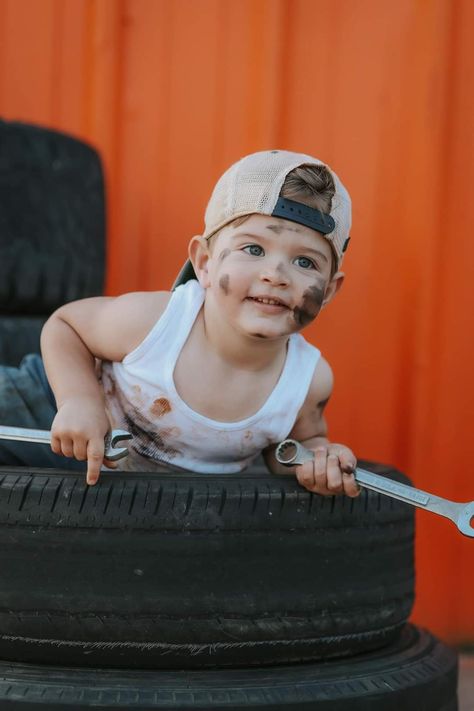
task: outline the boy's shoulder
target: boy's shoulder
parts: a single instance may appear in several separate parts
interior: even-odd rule
[[[152,326],[163,314],[167,307],[172,295],[172,291],[149,291],[145,292],[132,292],[125,295],[132,311],[136,311],[140,318],[141,323]]]
[[[144,292],[129,292],[121,295],[116,298],[121,300],[122,304],[132,309],[146,307],[151,308],[152,312],[149,316],[160,316],[166,308],[172,294],[170,291],[146,291]],[[142,315],[147,316],[146,312]]]
[[[115,327],[119,325],[122,332],[121,345],[125,354],[129,353],[139,345],[153,328],[164,312],[170,300],[172,292],[163,291],[129,292],[112,299],[109,308],[107,321]]]
[[[172,292],[165,291],[131,292],[115,297],[114,309],[122,313],[125,318],[132,319],[143,328],[151,327],[163,314],[170,300]]]

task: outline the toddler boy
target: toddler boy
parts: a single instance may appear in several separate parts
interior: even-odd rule
[[[351,215],[350,197],[334,172],[318,160],[304,154],[274,150],[251,154],[230,167],[217,183],[206,210],[204,233],[190,239],[189,258],[172,292],[132,293],[117,297],[100,297],[69,303],[57,310],[44,326],[41,343],[45,370],[58,408],[52,423],[52,452],[87,463],[87,483],[96,484],[102,465],[115,466],[104,460],[104,437],[111,426],[132,432],[128,458],[120,461],[119,468],[134,471],[156,470],[164,465],[175,469],[224,474],[242,471],[262,452],[272,473],[289,473],[274,460],[275,445],[289,436],[302,442],[315,453],[314,461],[293,468],[297,479],[308,490],[327,495],[342,493],[355,497],[359,490],[351,473],[357,461],[349,448],[329,442],[323,411],[332,391],[332,371],[320,353],[298,333],[316,318],[341,287],[344,276],[339,269],[349,238]],[[35,362],[37,386],[48,392],[40,365]],[[9,383],[22,379],[7,368]],[[11,463],[0,447],[0,461]],[[8,424],[34,426],[17,420]]]

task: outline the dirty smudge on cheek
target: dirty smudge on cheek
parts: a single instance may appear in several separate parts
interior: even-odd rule
[[[218,259],[219,259],[220,262],[224,261],[225,258],[230,255],[231,251],[229,248],[225,248],[220,254]]]
[[[303,299],[300,305],[295,307],[293,311],[294,318],[299,327],[303,328],[316,318],[321,308],[324,299],[325,289],[317,284],[308,288],[303,294]]]
[[[228,295],[229,291],[229,274],[225,274],[220,278],[219,283],[220,288],[222,289],[225,295]]]

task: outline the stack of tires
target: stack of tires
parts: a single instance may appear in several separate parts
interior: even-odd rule
[[[292,476],[274,477],[258,466],[239,475],[167,474],[104,472],[96,487],[86,487],[83,474],[56,470],[0,467],[0,711],[82,711],[90,708],[131,711],[222,710],[263,711],[396,711],[456,711],[457,654],[427,632],[407,623],[414,599],[414,510],[406,504],[365,489],[357,499],[316,496],[301,488]],[[99,273],[89,271],[95,258],[103,267],[103,248],[93,244],[86,211],[103,197],[101,180],[90,178],[99,195],[79,198],[82,208],[63,213],[57,224],[69,225],[70,238],[50,244],[46,234],[40,245],[53,260],[36,256],[26,278],[20,257],[10,260],[17,274],[4,287],[17,305],[3,317],[16,319],[19,307],[33,319],[41,319],[70,294],[65,286],[73,274],[74,299],[100,287]],[[78,188],[72,173],[88,174],[80,157],[96,155],[65,136],[57,138],[77,159],[77,168],[71,167],[70,194]],[[362,461],[363,467],[405,483],[407,478],[397,470]],[[35,128],[43,157],[45,145],[53,146],[55,137]],[[0,340],[3,355],[16,345],[4,332]],[[74,245],[74,222],[81,232],[79,255]],[[11,212],[7,216],[12,241],[16,223]],[[34,167],[25,158],[25,181]],[[0,191],[11,184],[2,172]],[[69,265],[75,252],[79,264]],[[33,140],[27,147],[36,156]]]
[[[413,601],[413,511],[409,506],[374,492],[363,491],[357,499],[315,496],[298,486],[293,476],[276,477],[256,468],[239,476],[104,473],[96,487],[86,487],[83,475],[52,470],[2,470],[0,477],[0,709],[32,710],[41,707],[58,711],[81,711],[87,708],[149,710],[219,709],[266,710],[386,710],[455,711],[457,655],[427,632],[406,623]],[[401,473],[366,461],[364,467],[406,483]]]
[[[0,120],[0,364],[16,366],[25,354],[39,351],[39,336],[44,322],[53,311],[65,302],[102,293],[104,276],[105,246],[105,221],[103,176],[100,158],[94,149],[82,142],[62,133],[27,124]]]

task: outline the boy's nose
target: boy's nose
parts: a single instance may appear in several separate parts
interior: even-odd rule
[[[268,262],[262,266],[261,273],[261,278],[263,281],[281,286],[286,286],[289,282],[289,277],[283,263],[281,262]]]

